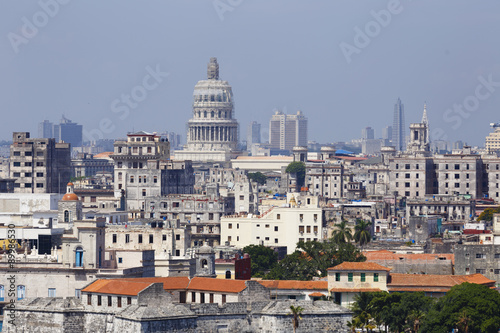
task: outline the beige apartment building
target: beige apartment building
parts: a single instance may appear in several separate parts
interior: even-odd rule
[[[297,193],[288,193],[285,207],[272,207],[260,215],[244,214],[222,217],[221,220],[221,242],[225,242],[240,248],[254,244],[256,245],[261,244],[267,246],[286,247],[288,255],[295,251],[297,242],[319,240],[325,238],[322,220],[322,210],[318,204],[318,198],[313,196],[301,196]]]

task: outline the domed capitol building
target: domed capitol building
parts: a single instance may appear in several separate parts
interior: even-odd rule
[[[202,80],[197,83],[194,89],[193,98],[193,117],[188,121],[187,142],[183,150],[175,151],[175,160],[191,160],[197,162],[222,161],[228,161],[242,153],[238,151],[238,123],[234,116],[234,106],[232,89],[227,81],[219,80],[219,65],[216,58],[211,58],[208,64],[207,75],[207,80]]]

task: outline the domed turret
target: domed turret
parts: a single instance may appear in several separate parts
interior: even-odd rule
[[[70,183],[67,184],[67,191],[65,195],[63,196],[62,201],[77,201],[79,200],[78,196],[74,193],[74,184],[70,182]]]

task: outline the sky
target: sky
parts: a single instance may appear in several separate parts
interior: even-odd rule
[[[406,123],[420,122],[426,101],[432,139],[461,140],[470,144],[482,146],[493,122],[500,122],[500,46],[498,42],[500,2],[496,0],[475,1],[457,0],[395,0],[383,1],[321,0],[151,0],[147,1],[113,0],[41,0],[37,1],[1,1],[0,8],[0,139],[11,139],[13,131],[30,131],[35,138],[39,122],[45,119],[58,123],[62,115],[84,126],[85,139],[122,138],[130,131],[177,132],[185,139],[186,125],[192,114],[192,94],[196,81],[206,79],[206,68],[210,57],[217,57],[220,67],[220,78],[229,82],[233,89],[235,104],[235,115],[240,125],[240,139],[245,139],[248,123],[256,121],[267,127],[271,116],[276,109],[291,113],[301,110],[308,119],[308,139],[322,143],[351,140],[360,137],[362,128],[369,126],[375,129],[375,137],[381,137],[384,126],[392,125],[394,104],[400,97],[405,107]]]

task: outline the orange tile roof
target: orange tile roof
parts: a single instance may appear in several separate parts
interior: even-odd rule
[[[230,293],[238,293],[242,291],[246,288],[245,280],[231,280],[211,278],[194,277],[190,282],[187,288],[189,290],[193,290],[212,291]]]
[[[390,271],[390,268],[385,267],[373,262],[342,262],[344,263],[338,265],[334,267],[328,268],[328,270],[352,271]]]
[[[404,254],[394,253],[390,251],[386,250],[380,250],[378,251],[364,251],[363,254],[368,262],[374,262],[380,260],[401,260],[401,258],[408,260],[426,260],[430,261],[435,260],[440,260],[440,258],[444,258],[446,260],[451,260],[454,265],[454,254],[445,253],[443,254]]]
[[[450,288],[461,283],[466,282],[485,285],[492,285],[496,282],[487,278],[480,274],[464,275],[438,275],[416,274],[403,274],[395,273],[390,275],[392,281],[387,285],[390,290],[395,287],[403,287],[407,288],[416,287],[445,287]]]
[[[262,280],[257,282],[261,283],[260,284],[267,288],[274,289],[289,289],[310,290],[328,290],[328,281],[309,281],[287,280]]]
[[[186,289],[190,281],[188,277],[149,277],[145,278],[125,278],[122,280],[139,282],[158,283],[163,283],[164,290],[173,290]]]
[[[331,287],[330,292],[351,292],[355,293],[356,292],[379,292],[382,290],[378,288],[332,288]]]
[[[90,285],[83,289],[82,292],[106,294],[124,295],[137,296],[139,292],[145,289],[151,285],[151,283],[145,282],[139,282],[127,281],[119,279],[107,280],[109,279],[101,279],[97,280]]]
[[[315,292],[308,295],[310,297],[322,297],[327,295],[324,294],[319,292]]]

